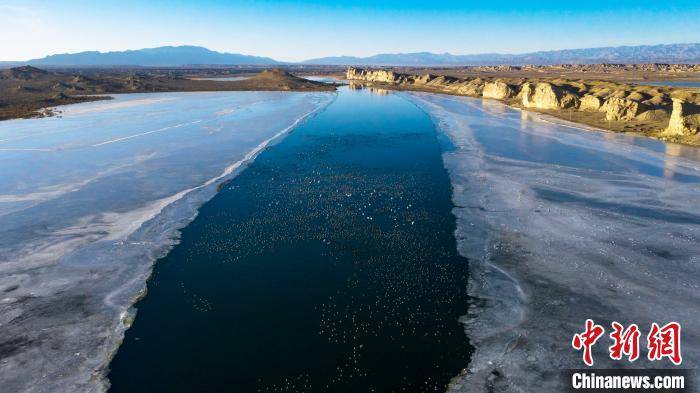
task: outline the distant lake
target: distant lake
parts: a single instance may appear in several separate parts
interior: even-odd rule
[[[342,80],[336,78],[324,76],[300,76],[303,78],[308,80],[326,83],[335,83],[342,82]]]
[[[250,78],[250,76],[220,76],[216,77],[202,77],[191,78],[189,79],[196,80],[222,81],[227,82],[245,80]],[[300,77],[308,80],[326,83],[336,83],[341,81],[335,78],[324,76],[300,76]]]
[[[645,81],[638,84],[645,85],[659,86],[680,87],[700,87],[700,81],[651,81],[649,82]]]
[[[220,81],[224,81],[228,82],[235,81],[245,80],[250,78],[250,76],[222,76],[218,77],[204,77],[190,78],[193,80],[201,80]]]

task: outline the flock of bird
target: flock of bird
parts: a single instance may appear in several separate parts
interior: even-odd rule
[[[260,380],[259,392],[332,391],[355,384],[367,391],[389,391],[385,380],[392,379],[391,391],[444,391],[446,382],[466,364],[467,341],[458,319],[468,308],[466,292],[468,264],[457,252],[453,235],[454,221],[451,210],[449,181],[444,173],[436,173],[436,168],[442,170],[440,156],[433,157],[438,163],[415,163],[415,170],[406,171],[400,164],[363,164],[356,156],[375,136],[368,134],[358,136],[358,143],[353,144],[353,135],[307,135],[297,130],[281,145],[263,154],[243,173],[224,187],[220,194],[243,193],[245,197],[236,198],[242,205],[216,211],[217,219],[204,224],[204,228],[186,252],[188,262],[205,258],[223,265],[238,264],[267,255],[274,259],[279,250],[310,243],[309,258],[320,258],[347,273],[341,284],[314,306],[317,313],[318,330],[307,335],[321,337],[335,356],[329,359],[335,369],[322,375],[313,371],[292,375],[283,375],[276,381]],[[201,313],[217,308],[216,302],[191,294],[192,307]],[[392,137],[390,143],[421,144],[414,136],[405,139]],[[304,138],[303,143],[294,143],[294,138]]]

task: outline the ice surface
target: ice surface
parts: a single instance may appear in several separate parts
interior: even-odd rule
[[[559,369],[584,368],[580,353],[571,348],[572,335],[581,331],[588,317],[610,330],[610,322],[637,323],[642,331],[642,356],[646,356],[646,336],[651,322],[679,321],[682,325],[683,368],[697,368],[700,363],[700,300],[698,262],[700,255],[700,150],[648,139],[576,129],[536,114],[514,110],[496,102],[415,92],[406,96],[427,111],[455,146],[442,157],[452,180],[459,252],[470,260],[470,282],[468,291],[474,304],[463,319],[468,336],[477,349],[468,370],[453,381],[452,392],[556,392],[567,391]],[[607,336],[594,347],[595,367],[671,367],[669,360],[650,364],[645,358],[633,363],[612,361],[606,352],[610,343]]]
[[[327,93],[223,92],[219,93],[176,93],[120,95],[111,100],[61,107],[62,117],[0,122],[0,379],[3,391],[99,391],[105,388],[102,374],[111,354],[115,351],[132,316],[129,307],[143,291],[154,260],[165,253],[177,239],[177,231],[196,215],[197,208],[214,194],[219,184],[235,175],[237,170],[266,146],[330,102],[335,95]]]

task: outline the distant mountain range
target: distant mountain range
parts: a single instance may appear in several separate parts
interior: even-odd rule
[[[424,66],[492,65],[518,65],[531,64],[536,65],[569,64],[614,63],[700,63],[700,43],[684,44],[627,46],[533,52],[521,54],[494,54],[454,55],[448,53],[438,54],[427,52],[392,54],[381,54],[363,58],[345,56],[314,59],[305,61],[304,64],[333,65],[370,65],[374,66],[389,65]]]
[[[24,62],[5,62],[6,64],[15,65],[50,66],[177,66],[200,65],[273,65],[281,63],[270,58],[230,53],[224,53],[213,51],[203,47],[193,46],[164,46],[162,47],[133,50],[106,52],[91,51],[68,54],[60,54],[52,55],[39,59],[35,59]]]
[[[684,44],[627,46],[533,52],[521,54],[489,54],[455,55],[447,53],[439,54],[427,52],[391,54],[380,54],[368,57],[355,57],[347,56],[318,58],[305,61],[299,64],[318,65],[411,66],[509,65],[517,65],[532,64],[536,65],[610,63],[700,63],[700,43]],[[145,66],[270,65],[291,64],[264,57],[218,52],[196,46],[166,46],[155,48],[109,52],[92,51],[69,54],[58,54],[22,62],[0,62],[0,66],[30,65],[35,66]]]

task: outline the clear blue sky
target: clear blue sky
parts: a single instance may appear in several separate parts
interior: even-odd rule
[[[288,61],[335,55],[365,56],[380,53],[427,51],[460,54],[493,52],[518,53],[538,50],[663,43],[700,42],[700,0],[688,1],[538,1],[509,2],[497,0],[463,1],[351,1],[166,1],[0,0],[0,60],[25,60],[50,54],[91,50],[107,51],[182,44],[199,45],[220,51],[260,55]]]

